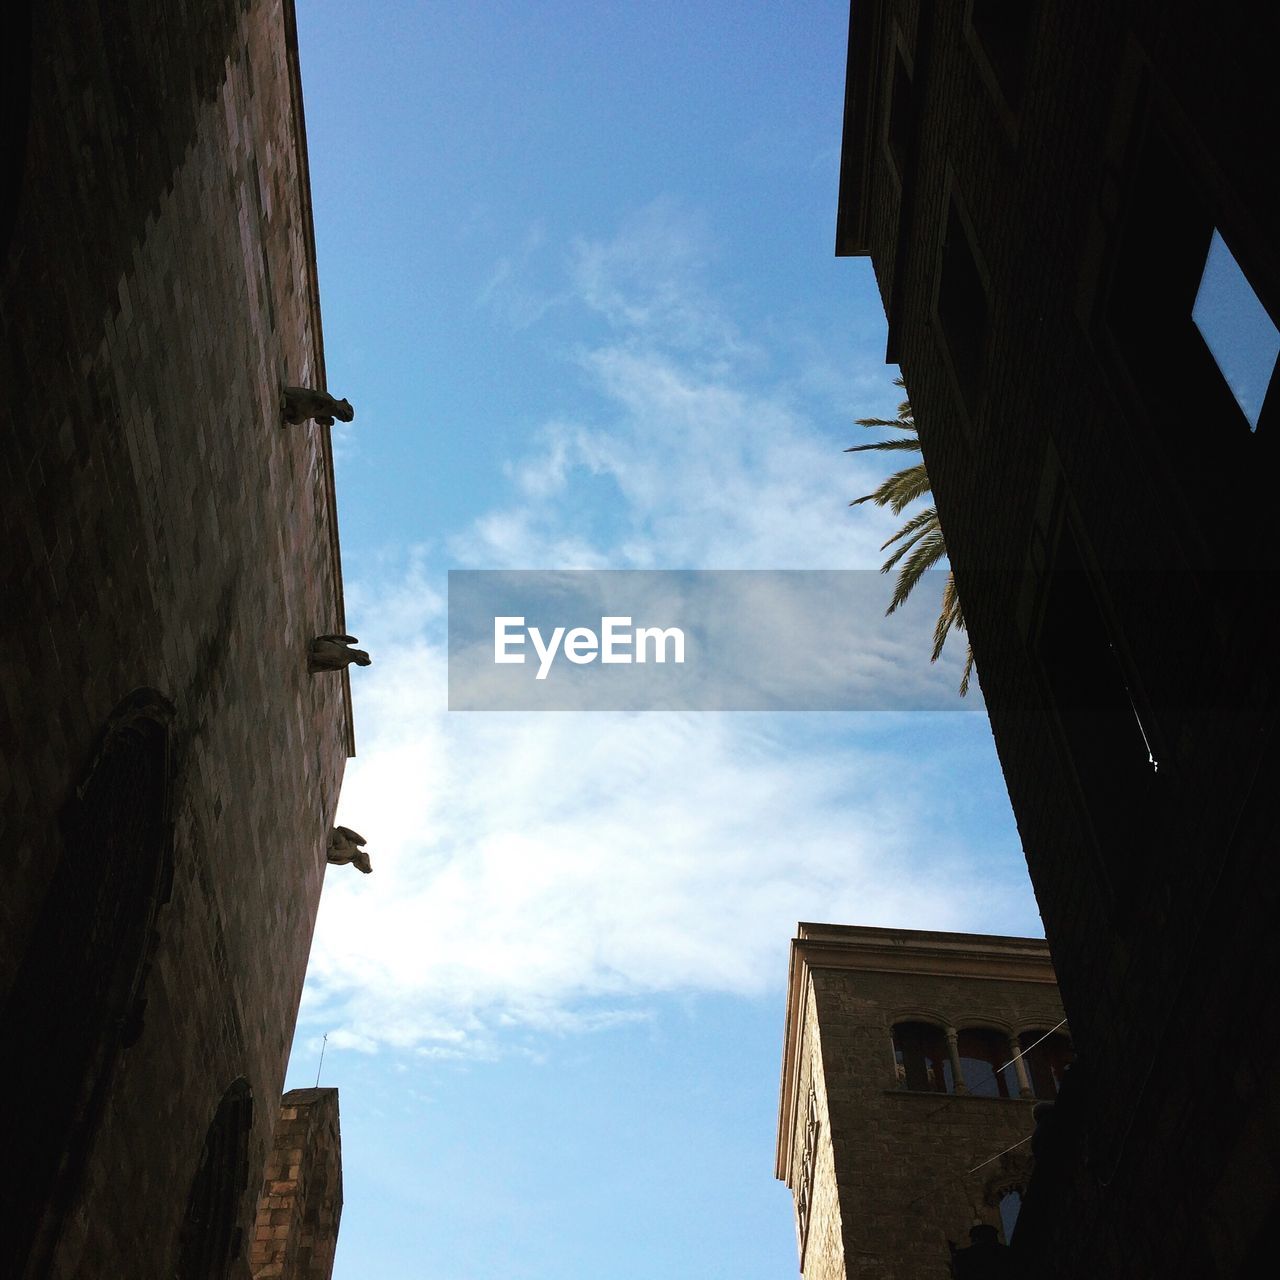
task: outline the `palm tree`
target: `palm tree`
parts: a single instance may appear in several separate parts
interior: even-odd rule
[[[925,572],[946,559],[946,548],[935,505],[931,505],[915,514],[881,546],[883,551],[898,544],[881,567],[885,574],[901,563],[886,617],[905,602]],[[868,501],[899,514],[914,501],[929,496],[931,487],[923,459],[888,476],[876,490],[849,503],[852,507]],[[856,424],[868,428],[892,428],[906,434],[848,448],[845,452],[876,451],[922,452],[910,402],[905,399],[898,407],[896,419],[863,418]],[[944,588],[939,616],[934,631],[931,661],[937,661],[952,627],[962,632],[966,627],[953,574],[949,569]],[[967,695],[973,671],[973,651],[969,645],[959,689],[961,696]],[[901,376],[893,384],[901,388],[905,387]]]

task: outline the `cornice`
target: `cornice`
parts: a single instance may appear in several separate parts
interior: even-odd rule
[[[1008,936],[801,923],[791,944],[774,1176],[783,1181],[789,1181],[804,1036],[804,1014],[814,970],[836,970],[1029,983],[1057,987],[1046,940]]]

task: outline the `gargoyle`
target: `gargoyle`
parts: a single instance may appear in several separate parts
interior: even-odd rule
[[[353,864],[363,873],[370,874],[372,869],[369,855],[362,846],[367,843],[364,837],[347,827],[338,826],[333,828],[330,834],[326,855],[328,863],[339,865]]]
[[[308,668],[311,673],[326,671],[341,671],[353,663],[360,666],[371,666],[371,659],[367,651],[351,648],[357,641],[357,637],[340,634],[325,634],[313,638],[310,642]]]
[[[347,423],[354,419],[354,410],[348,399],[337,400],[326,392],[311,388],[288,386],[283,388],[281,399],[282,418],[284,423],[294,425],[313,419],[323,425],[332,426],[335,418]]]

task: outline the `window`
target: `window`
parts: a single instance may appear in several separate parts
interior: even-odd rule
[[[179,1280],[222,1280],[243,1248],[243,1233],[239,1221],[249,1183],[248,1146],[253,1114],[252,1094],[248,1083],[241,1077],[224,1093],[207,1132],[199,1164],[189,1192],[180,1245]]]
[[[1006,1244],[1011,1242],[1015,1226],[1022,1202],[1022,1195],[1019,1189],[1011,1188],[1001,1195],[998,1206],[1004,1237]]]
[[[1049,1101],[1056,1099],[1065,1070],[1074,1057],[1069,1038],[1061,1033],[1055,1032],[1046,1036],[1043,1031],[1034,1030],[1021,1033],[1018,1038],[1018,1044],[1024,1056],[1023,1060],[1035,1095],[1039,1099]]]
[[[955,1083],[945,1033],[938,1027],[928,1023],[909,1022],[896,1025],[893,1030],[893,1039],[897,1077],[901,1088],[914,1091],[955,1092]]]
[[[942,250],[937,302],[937,311],[947,350],[962,400],[971,413],[976,409],[984,378],[989,317],[989,303],[981,271],[964,221],[954,200],[950,204]]]
[[[972,0],[969,22],[1009,108],[1017,110],[1023,94],[1035,11],[1035,0]]]
[[[0,1089],[22,1104],[8,1108],[2,1143],[8,1163],[22,1170],[21,1195],[0,1207],[0,1275],[44,1274],[48,1268],[47,1252],[79,1186],[85,1160],[122,1055],[143,1033],[147,979],[157,940],[157,912],[168,896],[171,877],[169,725],[174,709],[158,691],[139,689],[121,702],[109,718],[96,752],[61,816],[61,852],[46,898],[0,1020]]]
[[[1212,234],[1191,317],[1251,429],[1256,432],[1271,387],[1276,384],[1275,374],[1280,350],[1280,333],[1219,231],[1215,228]]]
[[[1009,1037],[1003,1033],[987,1029],[964,1029],[957,1034],[961,1071],[967,1090],[973,1095],[987,1097],[1018,1097],[1019,1091],[1015,1069],[1011,1063],[1013,1052]]]
[[[887,142],[889,151],[900,180],[905,175],[915,123],[912,81],[901,49],[895,40],[893,49],[890,94],[887,117]]]
[[[819,1109],[815,1089],[810,1085],[805,1133],[800,1172],[796,1194],[796,1204],[801,1251],[805,1248],[812,1209],[812,1198],[816,1165],[817,1144],[820,1127]]]
[[[1120,236],[1107,320],[1128,374],[1153,427],[1167,443],[1175,462],[1186,461],[1189,483],[1196,492],[1212,491],[1219,478],[1204,471],[1222,457],[1222,481],[1229,482],[1243,461],[1222,451],[1233,440],[1245,441],[1265,424],[1277,397],[1268,397],[1280,348],[1276,322],[1251,279],[1248,263],[1236,256],[1219,228],[1213,204],[1164,132],[1153,123],[1140,148]],[[1212,447],[1206,447],[1206,430],[1213,430]]]

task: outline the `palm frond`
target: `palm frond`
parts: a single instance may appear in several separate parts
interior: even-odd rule
[[[953,626],[959,630],[965,630],[965,625],[961,610],[953,572],[948,572],[943,592],[939,615],[934,630],[931,661],[937,661],[941,653],[947,637]]]
[[[931,529],[921,529],[905,539],[883,563],[880,572],[887,575],[903,558],[911,553],[922,540],[928,538],[935,532]]]
[[[893,428],[912,432],[916,432],[916,427],[913,419],[909,416],[905,417],[900,416],[894,419],[866,418],[856,419],[854,424],[869,428],[876,427]]]
[[[917,438],[907,439],[888,439],[862,445],[847,447],[844,452],[881,451],[912,451],[919,452],[921,447]]]
[[[891,614],[906,601],[920,580],[924,572],[938,564],[947,554],[940,528],[936,529],[920,537],[911,548],[899,572],[890,604],[886,611],[886,616]]]
[[[963,631],[967,630],[953,571],[948,573],[944,587],[939,616],[935,625],[931,662],[936,662],[940,656],[946,640],[952,629]],[[961,696],[967,696],[974,668],[973,646],[969,643],[966,647],[966,656],[959,689]]]
[[[936,508],[929,507],[913,516],[906,524],[882,544],[880,549],[885,550],[899,540],[927,527],[936,526],[938,522]]]
[[[859,505],[868,501],[878,506],[887,507],[895,514],[899,514],[912,502],[929,493],[930,488],[928,476],[923,461],[889,475],[873,492],[853,501],[849,505]]]
[[[894,549],[880,569],[883,574],[899,568],[887,614],[891,614],[905,603],[925,573],[946,559],[947,552],[936,508],[931,506],[915,514],[883,544],[881,550]],[[911,503],[929,495],[931,487],[923,460],[889,476],[872,492],[850,502],[850,507],[869,502],[899,514]],[[869,428],[888,428],[911,433],[910,438],[891,438],[848,448],[844,452],[883,451],[921,451],[911,404],[905,399],[898,407],[896,419],[870,418],[856,419],[857,425]],[[937,661],[952,630],[967,630],[953,573],[948,573],[938,617],[935,625],[931,661]],[[969,644],[959,687],[960,696],[967,696],[974,670],[973,650]],[[901,376],[893,384],[905,389]]]

